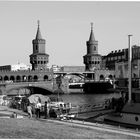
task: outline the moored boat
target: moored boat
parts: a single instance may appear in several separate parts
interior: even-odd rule
[[[83,89],[84,93],[93,93],[91,94],[98,93],[109,93],[113,91],[113,84],[110,83],[112,82],[106,81],[88,81],[83,84]]]

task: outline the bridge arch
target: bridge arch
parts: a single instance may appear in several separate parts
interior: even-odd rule
[[[27,81],[27,76],[25,75],[22,76],[22,81],[25,81],[23,82]]]
[[[0,81],[3,81],[3,77],[1,75],[0,77]]]
[[[22,91],[22,95],[23,94],[30,94],[28,95],[37,94],[48,95],[53,94],[53,92],[47,88],[43,87],[33,86],[20,86],[18,87],[9,88],[11,89],[7,90],[7,93],[8,95],[13,94],[12,92],[13,90],[15,95],[17,93],[17,94],[21,94],[20,91]],[[26,92],[24,93],[23,92],[24,90]],[[26,91],[29,90],[28,92]],[[16,90],[17,92],[15,92]]]
[[[34,81],[37,82],[38,80],[38,76],[36,75],[34,75]]]
[[[30,75],[28,77],[28,81],[31,82],[32,82],[33,77]]]
[[[16,81],[19,82],[21,82],[21,78],[18,74],[16,77]]]
[[[105,78],[103,74],[100,75],[100,80],[104,80]]]
[[[108,77],[108,78],[113,79],[113,75],[110,74]]]
[[[12,81],[15,82],[15,78],[12,74],[10,77],[11,82]]]
[[[48,75],[44,75],[44,81],[48,80]]]
[[[4,81],[10,80],[8,79],[10,78],[6,75],[5,77],[4,75]]]

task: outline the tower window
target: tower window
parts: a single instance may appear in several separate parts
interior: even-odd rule
[[[36,51],[38,51],[38,46],[36,44]]]
[[[94,51],[96,51],[96,47],[94,45]]]

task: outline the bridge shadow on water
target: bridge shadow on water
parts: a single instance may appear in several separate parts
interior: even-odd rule
[[[28,87],[28,88],[30,91],[30,95],[35,94],[49,95],[53,94],[53,92],[43,88],[37,87]]]

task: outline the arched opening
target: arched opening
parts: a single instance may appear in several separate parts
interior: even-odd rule
[[[112,75],[111,75],[108,76],[112,81],[113,77]]]
[[[1,75],[0,77],[0,82],[4,81],[3,80],[3,77]]]
[[[34,77],[34,82],[37,82],[38,80],[38,76],[36,74]]]
[[[4,81],[10,80],[9,79],[9,77],[8,76],[4,76]]]
[[[36,94],[49,95],[53,94],[53,92],[47,89],[39,87],[30,86],[27,86],[23,87],[16,87],[12,88],[7,91],[8,95],[16,95],[20,94],[21,95],[26,95],[24,94],[29,95]]]
[[[46,75],[44,75],[44,81],[47,81],[48,80],[48,76]]]
[[[2,90],[0,88],[0,95],[2,95]]]
[[[27,81],[27,78],[24,74],[22,77],[22,81],[25,82]]]
[[[28,77],[28,81],[31,82],[32,82],[32,76],[30,74]]]
[[[104,80],[104,75],[100,75],[100,80]]]
[[[18,76],[16,76],[16,82],[21,82],[21,78],[18,74]]]
[[[10,76],[10,80],[14,82],[15,82],[15,77],[14,76]]]
[[[49,95],[54,94],[52,92],[46,89],[39,87],[35,87],[31,86],[27,88],[31,89],[30,90],[30,95],[35,94]]]

